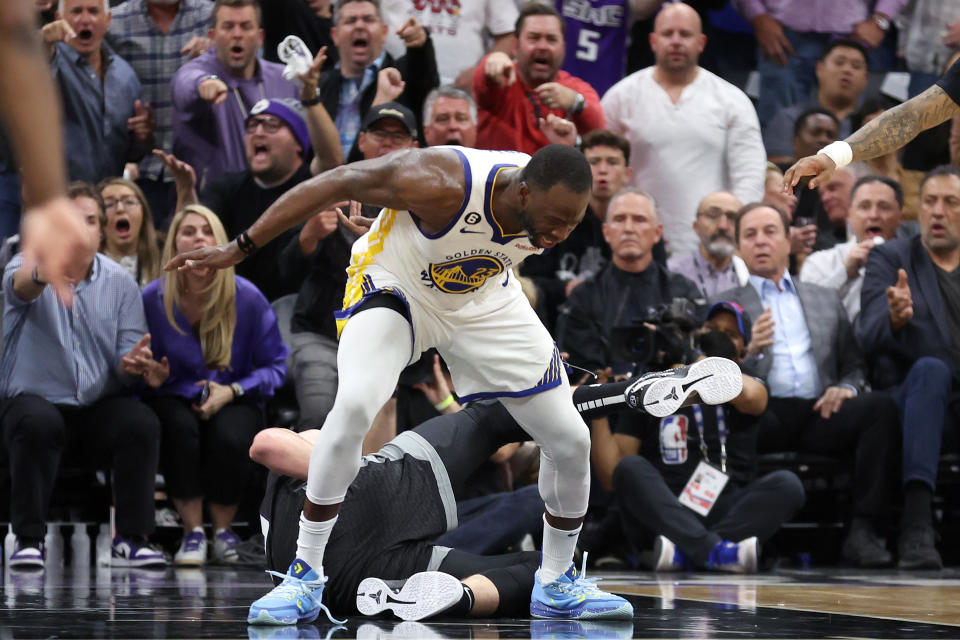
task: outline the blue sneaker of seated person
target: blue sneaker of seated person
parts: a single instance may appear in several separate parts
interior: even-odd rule
[[[570,568],[555,581],[545,584],[541,584],[540,571],[536,572],[530,607],[531,616],[537,618],[570,619],[631,619],[633,615],[633,606],[622,597],[602,591],[596,585],[598,578],[587,579],[583,570],[578,571],[572,563]]]
[[[756,573],[758,566],[758,558],[760,554],[758,539],[754,536],[736,543],[729,541],[722,541],[716,544],[711,552],[707,565],[708,569],[737,573]]]
[[[322,610],[326,614],[331,623],[338,624],[344,623],[333,618],[326,606],[321,603],[323,591],[327,578],[322,578],[302,559],[294,559],[285,575],[274,571],[266,572],[284,580],[267,594],[254,602],[250,608],[247,620],[248,624],[281,625],[293,625],[299,622],[313,622]]]

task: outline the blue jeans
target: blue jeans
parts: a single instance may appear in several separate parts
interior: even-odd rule
[[[782,30],[794,49],[794,55],[788,58],[787,67],[780,67],[759,53],[757,70],[760,78],[760,93],[757,110],[761,127],[765,127],[779,110],[805,100],[812,95],[817,87],[815,71],[816,64],[827,44],[836,38],[847,36],[837,34],[795,31],[784,26]],[[894,61],[893,49],[895,45],[893,36],[889,33],[882,44],[868,52],[868,68],[873,72],[885,71],[892,68]]]
[[[769,123],[779,110],[805,100],[811,95],[817,86],[815,72],[816,63],[826,45],[833,38],[832,34],[794,31],[784,26],[782,30],[794,48],[794,55],[789,57],[786,67],[780,67],[759,53],[758,58],[758,71],[760,79],[760,92],[757,109],[761,127],[765,127]]]
[[[542,529],[543,501],[540,496],[538,486],[534,484],[513,491],[493,494],[457,502],[459,526],[434,540],[434,544],[483,555],[502,553],[510,546],[517,543],[528,533],[536,537]]]
[[[947,420],[951,418],[948,412],[952,380],[950,368],[938,358],[924,357],[917,360],[911,367],[902,383],[890,391],[899,411],[903,434],[903,458],[902,479],[904,484],[913,480],[922,481],[935,490],[942,439]]]
[[[19,176],[16,171],[9,170],[0,165],[0,239],[19,233],[21,209],[21,190]]]

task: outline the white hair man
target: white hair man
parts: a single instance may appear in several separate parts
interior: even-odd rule
[[[430,91],[424,102],[423,113],[424,138],[428,146],[451,144],[475,148],[477,133],[477,107],[472,95],[456,87],[446,85]]]
[[[153,116],[150,105],[141,101],[141,84],[132,68],[103,40],[112,19],[108,0],[60,0],[56,20],[43,27],[42,36],[49,49],[53,70],[61,92],[65,123],[68,176],[72,180],[80,180],[95,184],[106,177],[121,175],[125,162],[141,159],[153,145]],[[100,82],[91,82],[91,69]]]

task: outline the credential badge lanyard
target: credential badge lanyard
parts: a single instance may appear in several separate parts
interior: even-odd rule
[[[720,467],[721,472],[726,473],[727,454],[726,447],[727,429],[726,431],[725,413],[721,404],[716,406],[717,422],[717,428],[721,454]],[[700,449],[703,460],[709,463],[709,458],[707,445],[705,439],[704,417],[701,406],[699,404],[691,406],[697,426],[700,438]]]
[[[243,101],[238,88],[235,86],[233,89],[233,93],[242,113],[244,122],[250,113]],[[262,100],[267,100],[263,82],[258,82],[258,87]]]

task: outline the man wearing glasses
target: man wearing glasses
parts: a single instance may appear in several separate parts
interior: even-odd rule
[[[367,113],[357,140],[358,147],[363,155],[363,159],[370,159],[377,158],[397,149],[412,148],[419,146],[416,137],[416,120],[412,111],[397,102],[389,102],[372,107]]]
[[[695,283],[706,298],[710,298],[725,290],[745,284],[749,275],[744,263],[735,253],[734,231],[736,215],[741,206],[740,200],[734,194],[724,191],[708,194],[700,203],[692,226],[700,241],[698,247],[692,251],[672,256],[667,264],[669,271],[683,275]]]
[[[196,190],[197,175],[192,167],[173,156],[158,152],[175,178],[178,193],[177,210],[198,202],[217,212],[230,236],[245,229],[284,193],[311,176],[310,164],[304,160],[311,147],[311,140],[305,118],[305,107],[297,100],[286,98],[260,101],[253,105],[244,123],[244,149],[248,168],[244,171],[227,173],[207,184],[198,197]],[[278,266],[279,254],[296,234],[292,229],[269,243],[252,259],[237,267],[237,274],[253,282],[270,301],[287,294],[297,292],[300,282],[282,278]]]

